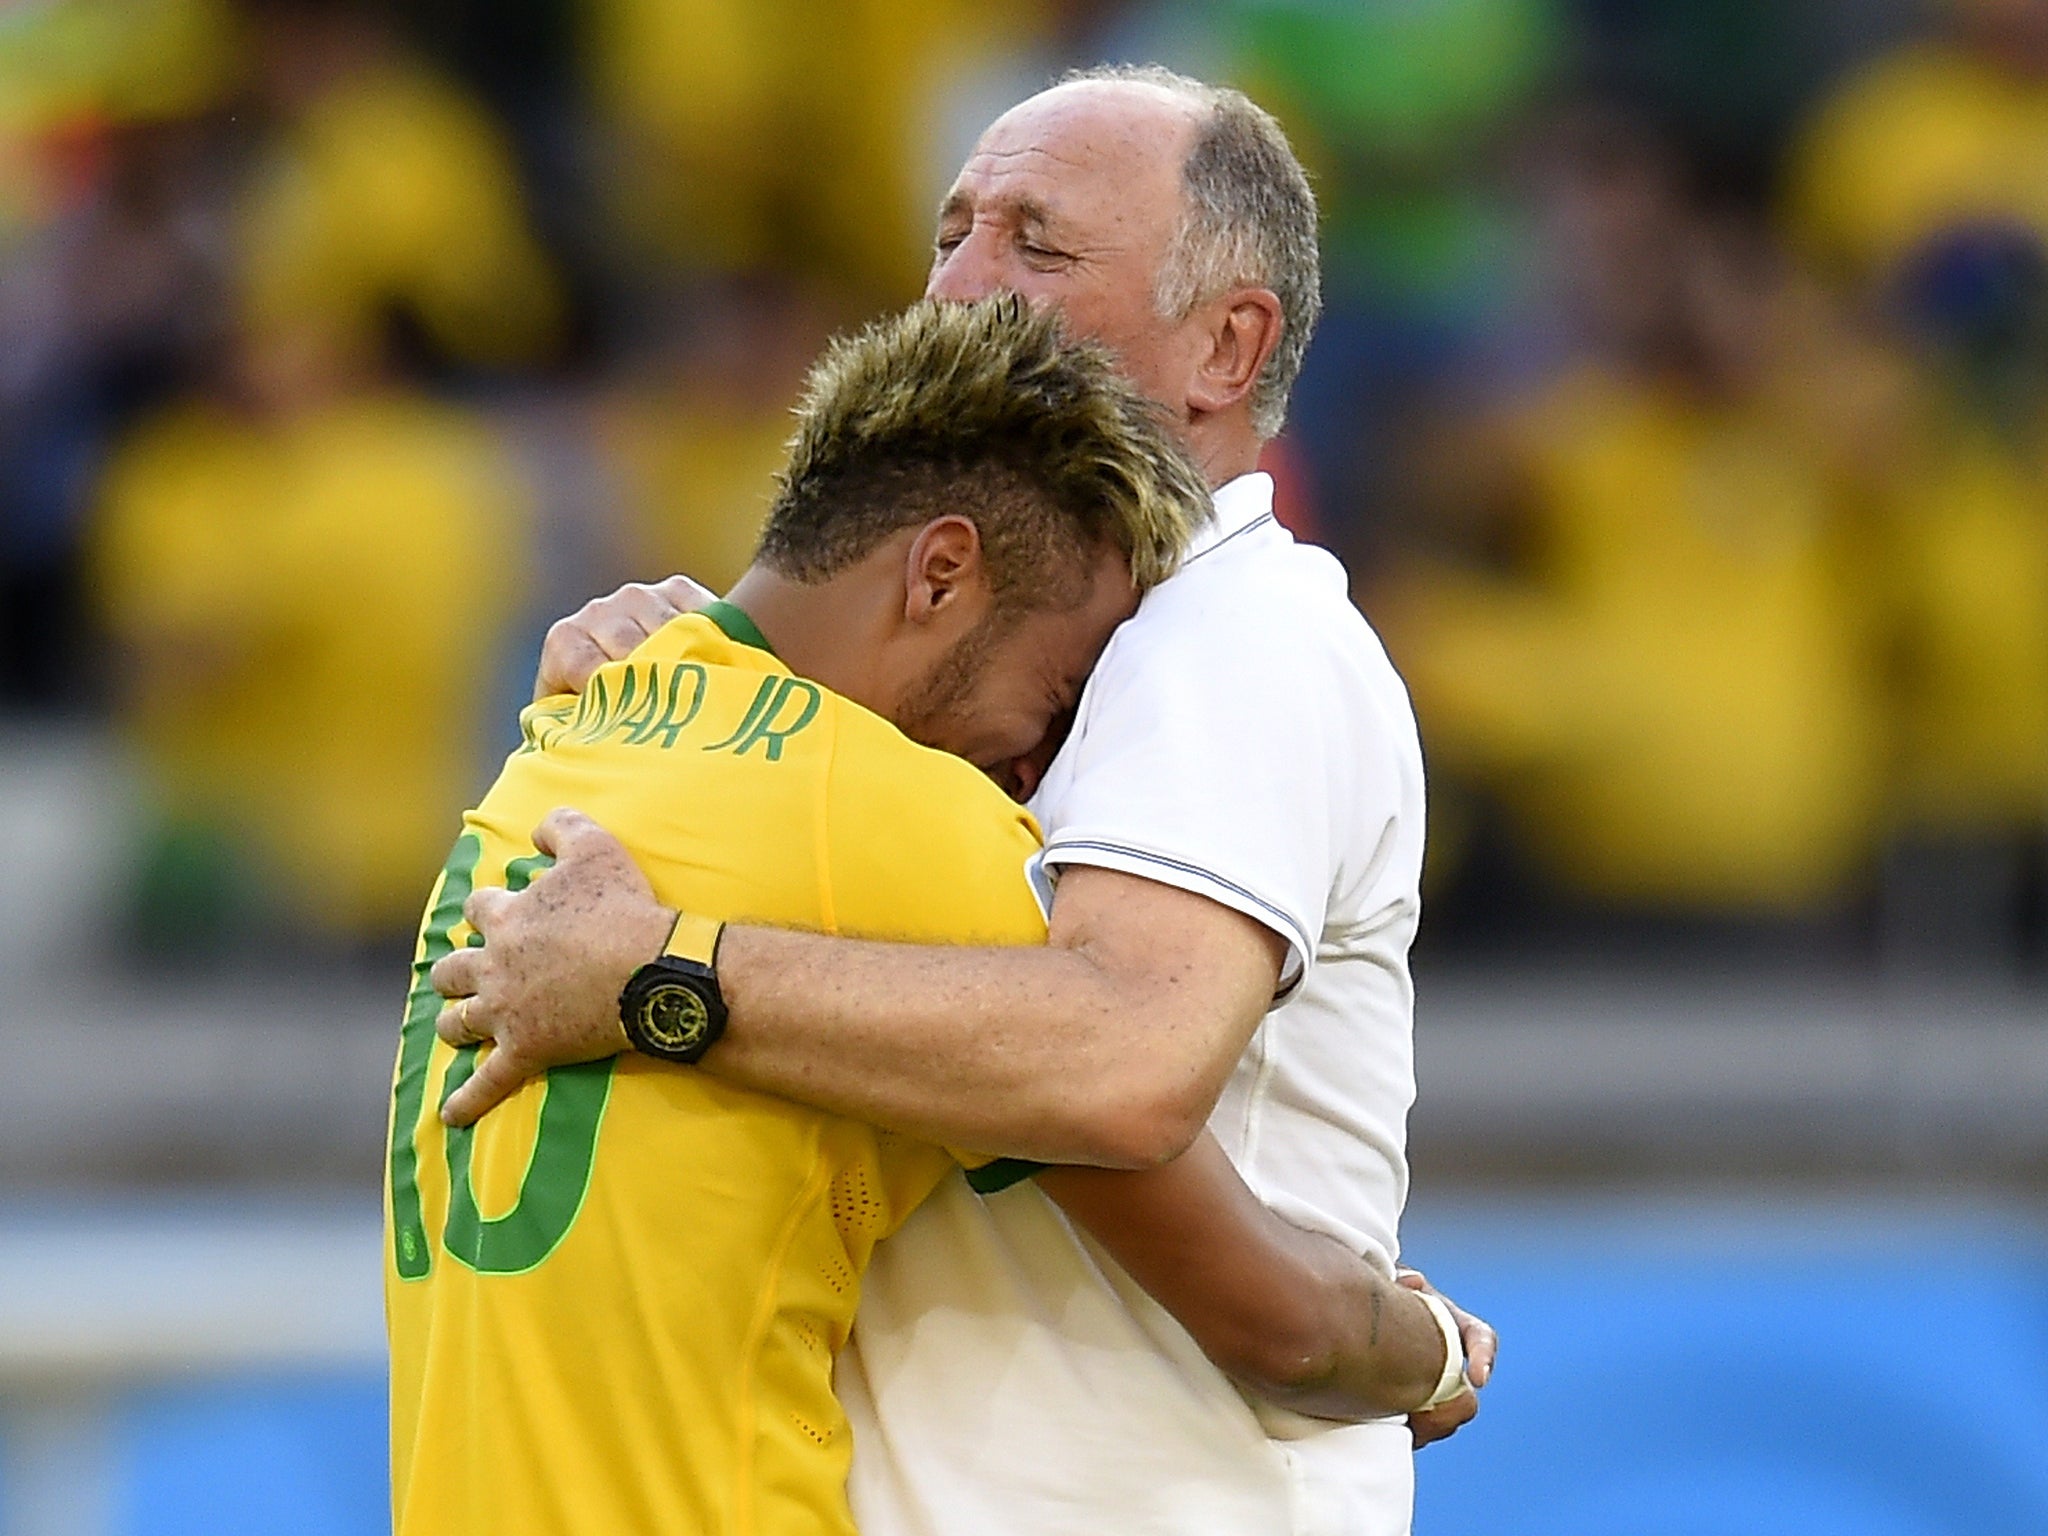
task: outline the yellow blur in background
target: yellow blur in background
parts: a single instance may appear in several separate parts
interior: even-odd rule
[[[211,402],[176,403],[138,425],[106,469],[96,571],[127,721],[153,773],[158,811],[172,840],[211,836],[291,894],[298,915],[330,933],[387,932],[418,905],[419,855],[447,837],[448,808],[469,794],[486,701],[477,685],[523,592],[527,539],[521,489],[489,428],[460,408],[393,389],[279,403],[273,416],[251,416]]]
[[[1322,201],[1325,315],[1268,466],[1288,525],[1336,551],[1413,692],[1430,771],[1432,825],[1418,974],[1415,1259],[1506,1329],[1510,1356],[1476,1431],[1421,1459],[1420,1530],[1626,1536],[1657,1529],[2031,1536],[2048,1522],[2036,1329],[2048,1113],[2048,0],[27,0],[0,5],[0,1113],[0,1533],[374,1532],[388,1521],[375,1193],[396,1014],[420,903],[458,822],[511,746],[545,626],[600,591],[680,570],[722,588],[750,559],[804,370],[827,337],[919,293],[938,199],[985,124],[1069,67],[1154,60],[1246,88],[1288,127]],[[1967,1427],[1900,1362],[1900,1310],[1922,1298],[1929,1249],[1943,1253],[1940,1345],[1978,1369]],[[1785,1382],[1821,1383],[1784,1434]]]
[[[1875,928],[1888,904],[1935,901],[1952,862],[1998,864],[1996,952],[2041,952],[2048,750],[2048,24],[2031,0],[1928,6],[1651,7],[1632,20],[1554,0],[962,4],[952,0],[536,0],[424,12],[337,0],[38,0],[0,18],[0,377],[4,687],[12,708],[96,711],[122,721],[145,778],[127,911],[158,947],[230,953],[254,910],[343,950],[399,934],[447,819],[482,779],[544,622],[615,581],[683,570],[722,585],[748,560],[804,366],[827,335],[919,291],[933,205],[980,124],[1068,64],[1149,55],[1245,83],[1281,114],[1314,170],[1324,209],[1328,315],[1273,460],[1295,526],[1338,549],[1413,686],[1438,785],[1437,932],[1454,945],[1515,912]]]

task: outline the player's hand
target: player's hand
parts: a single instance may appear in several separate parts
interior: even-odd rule
[[[544,640],[533,695],[536,700],[562,693],[580,693],[592,674],[609,661],[622,660],[650,636],[681,614],[698,611],[714,600],[716,595],[686,576],[677,575],[655,584],[632,583],[594,600],[550,627]]]
[[[1467,1375],[1474,1389],[1429,1412],[1412,1413],[1407,1417],[1415,1449],[1449,1437],[1478,1414],[1479,1408],[1477,1389],[1484,1387],[1490,1378],[1498,1353],[1498,1334],[1486,1321],[1463,1310],[1447,1296],[1442,1297],[1457,1320],[1467,1360]],[[1435,1291],[1424,1275],[1409,1268],[1397,1271],[1397,1283],[1409,1289]]]
[[[458,948],[434,964],[431,982],[448,1002],[436,1020],[437,1033],[452,1046],[495,1041],[475,1072],[442,1106],[443,1121],[467,1126],[531,1078],[551,1067],[615,1055],[629,1048],[618,1014],[618,994],[636,969],[662,951],[676,916],[662,905],[624,847],[598,824],[572,809],[553,811],[532,834],[535,847],[557,860],[518,895],[495,887],[472,892],[463,914],[484,940],[482,948]]]

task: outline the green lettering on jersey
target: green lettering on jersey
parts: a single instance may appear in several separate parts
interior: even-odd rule
[[[526,755],[551,745],[559,736],[570,716],[574,706],[569,704],[543,706],[536,705],[523,712],[521,719],[522,742],[515,755]]]
[[[763,743],[768,761],[779,761],[784,741],[807,727],[819,712],[822,696],[816,685],[795,677],[765,677],[744,719],[728,738],[702,750],[715,751],[730,748],[734,755],[744,755],[755,743]],[[800,696],[802,701],[786,724],[778,724],[789,715],[785,707]]]
[[[593,1170],[597,1132],[608,1097],[614,1063],[608,1060],[549,1071],[535,1142],[516,1206],[500,1218],[482,1219],[468,1178],[474,1128],[450,1129],[443,1139],[452,1195],[441,1242],[449,1254],[480,1273],[518,1273],[533,1268],[558,1246],[580,1211]],[[464,833],[452,851],[425,925],[401,1038],[389,1157],[395,1269],[402,1280],[424,1279],[432,1265],[417,1179],[417,1126],[424,1103],[440,1001],[428,978],[432,964],[454,948],[450,937],[473,885],[481,844],[474,833]],[[474,1073],[479,1047],[460,1049],[442,1080],[441,1104]],[[504,888],[522,891],[553,859],[538,853],[508,863]]]
[[[629,745],[640,745],[660,737],[663,750],[673,749],[679,735],[695,718],[702,705],[708,684],[708,675],[703,666],[689,661],[673,666],[659,720],[638,728],[626,739]],[[692,684],[687,706],[680,704],[685,680]]]
[[[731,735],[721,741],[702,748],[706,752],[719,751],[732,747],[750,732],[762,716],[770,709],[777,694],[778,679],[773,676],[764,677],[744,717]]]
[[[416,1129],[424,1101],[440,999],[428,978],[432,965],[454,948],[450,938],[469,893],[482,846],[474,833],[465,833],[457,840],[443,870],[437,893],[426,917],[413,969],[413,981],[401,1030],[401,1046],[394,1085],[388,1161],[395,1269],[401,1280],[421,1279],[430,1272],[431,1260],[417,1180]]]
[[[755,742],[765,743],[767,760],[779,761],[783,742],[808,726],[818,713],[821,706],[821,693],[817,686],[803,679],[787,677],[782,680],[772,704],[752,730],[734,749],[734,755],[744,755]],[[776,724],[785,714],[784,706],[801,694],[803,701],[787,725]]]
[[[610,707],[610,693],[605,679],[601,673],[592,678],[579,698],[576,713],[565,736],[566,740],[589,741]]]
[[[615,1068],[615,1058],[552,1069],[545,1074],[545,1094],[531,1155],[515,1204],[504,1215],[482,1218],[469,1174],[474,1127],[448,1130],[445,1141],[451,1196],[443,1240],[449,1255],[481,1274],[519,1274],[534,1268],[550,1255],[567,1234],[580,1211],[591,1181],[597,1140]],[[451,1094],[474,1072],[478,1048],[462,1050],[447,1074],[445,1092]]]
[[[554,865],[554,856],[538,853],[509,861],[506,867],[504,887],[508,892],[517,893],[526,889],[536,874]],[[470,938],[471,945],[479,945],[480,941],[474,933]]]
[[[628,710],[622,701],[618,723],[613,729],[622,733],[626,744],[633,744],[651,724],[660,711],[661,704],[657,669],[650,664],[644,668],[644,692],[637,715]]]
[[[584,739],[589,742],[599,742],[614,729],[631,707],[636,697],[638,678],[637,670],[629,666],[623,670],[620,690],[616,698],[602,714]]]
[[[528,1164],[515,1205],[500,1217],[482,1218],[469,1175],[474,1127],[450,1128],[443,1138],[450,1185],[450,1205],[442,1240],[450,1256],[483,1274],[518,1274],[536,1267],[560,1244],[580,1212],[594,1168],[595,1147],[615,1063],[610,1059],[550,1070],[544,1077],[545,1096]],[[535,875],[555,862],[550,856],[537,853],[508,863],[504,887],[514,892],[525,889]],[[444,1079],[443,1103],[474,1073],[480,1047],[459,1050]]]
[[[686,662],[668,665],[665,691],[661,666],[628,667],[618,676],[616,695],[605,676],[596,675],[574,703],[529,710],[521,723],[524,739],[519,753],[548,749],[561,744],[596,744],[614,735],[633,747],[656,742],[666,751],[674,748],[682,732],[697,718],[708,692],[708,673],[701,664]],[[798,677],[763,677],[741,721],[726,738],[701,749],[743,755],[759,743],[768,761],[780,761],[784,742],[810,725],[820,711],[823,696],[817,686]]]

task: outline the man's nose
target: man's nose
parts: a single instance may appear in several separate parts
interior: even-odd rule
[[[1051,762],[1065,742],[1072,728],[1075,712],[1069,708],[1053,718],[1038,743],[1027,753],[1013,760],[1010,771],[1011,778],[1017,787],[1013,791],[1013,797],[1021,801],[1029,799],[1035,792]]]
[[[969,302],[983,298],[1010,285],[1006,282],[999,242],[991,232],[976,230],[936,263],[927,286],[926,297],[956,302]]]

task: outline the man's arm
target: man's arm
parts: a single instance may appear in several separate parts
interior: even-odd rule
[[[1264,1399],[1309,1415],[1350,1420],[1409,1413],[1430,1398],[1447,1363],[1444,1333],[1416,1292],[1377,1272],[1360,1257],[1326,1236],[1296,1228],[1270,1212],[1243,1182],[1215,1139],[1205,1132],[1182,1157],[1160,1168],[1127,1173],[1091,1168],[1052,1168],[1038,1175],[1039,1186],[1109,1251],[1136,1281],[1178,1319],[1218,1368]],[[1483,1382],[1487,1363],[1471,1362],[1472,1379]]]
[[[1046,947],[957,948],[877,943],[765,928],[727,927],[716,963],[731,1021],[701,1067],[740,1083],[941,1143],[1051,1162],[1142,1168],[1172,1160],[1194,1140],[1272,998],[1286,944],[1266,926],[1206,898],[1121,872],[1076,867],[1062,879]],[[432,979],[444,995],[470,999],[443,1012],[443,1035],[458,1042],[488,1035],[497,1046],[443,1111],[451,1123],[468,1123],[537,1071],[622,1050],[615,999],[633,970],[656,952],[672,921],[617,840],[577,812],[557,811],[536,831],[535,844],[558,862],[523,893],[478,891],[464,910],[487,942],[439,961]]]
[[[1052,1162],[1145,1168],[1178,1157],[1200,1132],[1236,1061],[1271,1002],[1285,952],[1284,941],[1261,924],[1204,897],[1120,872],[1081,867],[1062,876],[1045,947],[961,948],[856,943],[773,929],[727,930],[717,968],[733,1016],[727,1035],[705,1064],[726,1078],[930,1139]]]

